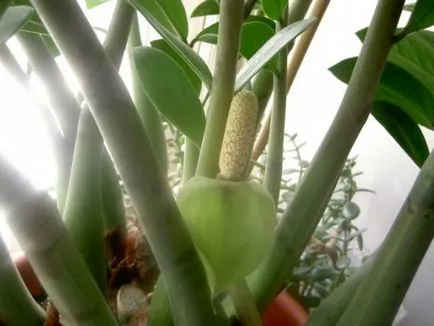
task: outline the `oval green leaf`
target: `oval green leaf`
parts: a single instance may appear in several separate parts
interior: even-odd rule
[[[33,8],[26,6],[15,6],[7,8],[3,15],[1,16],[0,21],[0,46],[2,45],[20,29],[22,25],[24,25],[30,18],[33,12]]]
[[[188,80],[183,71],[175,61],[171,57],[161,50],[149,47],[133,48],[132,55],[133,62],[145,92],[156,109],[170,121],[190,139],[200,146],[205,126],[205,118],[202,106],[197,94]]]
[[[272,19],[276,21],[280,21],[282,17],[285,8],[288,4],[288,0],[262,0],[262,7],[265,14]]]
[[[185,9],[181,0],[131,0],[134,4],[141,7],[146,8],[147,12],[157,21],[169,31],[178,36],[182,41],[186,42],[188,34],[188,24]]]
[[[134,0],[129,0],[132,4],[145,18],[148,22],[167,42],[171,46],[173,50],[177,52],[180,56],[192,69],[203,82],[208,89],[211,89],[212,81],[212,75],[207,65],[199,55],[186,44],[177,37],[162,25],[158,20],[154,18],[150,10],[145,6],[140,3],[144,1]]]
[[[191,15],[191,17],[199,17],[213,15],[218,15],[219,13],[219,7],[218,3],[214,0],[206,0],[198,5],[193,11]]]
[[[235,91],[238,91],[262,68],[285,46],[312,25],[316,19],[307,19],[292,24],[279,31],[260,48],[243,67],[237,76],[236,80]]]
[[[406,26],[403,31],[404,35],[408,35],[411,33],[434,25],[434,2],[431,0],[418,0],[412,10],[412,13],[408,22]]]
[[[185,74],[197,94],[200,94],[202,83],[198,76],[194,72],[188,64],[181,58],[177,52],[173,50],[167,42],[163,39],[151,41],[151,47],[159,49],[167,54],[178,64]]]
[[[274,35],[274,23],[265,17],[249,17],[243,25],[241,33],[240,46],[240,53],[244,58],[249,59]],[[198,34],[194,40],[194,42],[199,41],[212,44],[217,44],[219,23],[214,23],[203,30]],[[271,70],[275,70],[276,62],[277,61],[273,60],[265,67]]]
[[[375,97],[375,101],[384,101],[392,104],[400,108],[404,111],[417,123],[431,129],[434,129],[434,94],[421,83],[412,75],[405,70],[391,62],[386,62]],[[346,83],[348,83],[357,59],[358,58],[348,58],[335,65],[329,69],[337,78]]]
[[[417,166],[421,167],[429,155],[429,150],[425,139],[420,128],[409,115],[396,106],[386,102],[375,101],[371,113],[375,118],[387,131],[414,162]]]
[[[388,60],[404,69],[416,78],[426,87],[432,91],[434,91],[434,32],[426,30],[422,30],[411,34],[394,44],[388,56]],[[366,35],[367,29],[365,28],[356,33],[357,37],[363,42]]]
[[[256,21],[252,21],[244,24],[242,29],[240,49],[241,54],[247,59],[250,59],[274,34],[273,29],[266,24],[262,22]]]
[[[423,30],[412,34],[395,44],[392,48],[389,54],[388,60],[404,69],[418,79],[422,84],[433,92],[434,92],[434,32],[425,30]]]

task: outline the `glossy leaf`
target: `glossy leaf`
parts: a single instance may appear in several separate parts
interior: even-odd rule
[[[219,13],[219,7],[218,3],[214,0],[206,0],[198,5],[193,11],[191,15],[191,17],[197,17],[213,15],[218,15]]]
[[[249,59],[274,35],[274,28],[270,27],[275,24],[268,19],[261,16],[261,18],[247,19],[242,28],[240,43],[240,53],[244,58]],[[219,23],[214,23],[203,30],[196,36],[195,40],[212,44],[217,44]],[[275,71],[276,61],[273,60],[265,67]]]
[[[149,23],[167,42],[171,46],[173,50],[177,52],[180,56],[192,69],[196,74],[204,83],[209,90],[212,84],[212,75],[207,65],[199,55],[186,44],[173,34],[167,29],[157,20],[153,17],[151,11],[149,11],[147,7],[141,4],[142,1],[130,0],[132,4],[146,19]]]
[[[109,1],[110,0],[86,0],[86,8],[90,9],[96,7]]]
[[[372,110],[372,114],[375,118],[387,131],[416,164],[417,166],[421,167],[430,153],[425,139],[420,128],[413,120],[410,116],[399,108],[389,103],[383,102],[375,102]]]
[[[285,8],[288,4],[288,0],[262,0],[262,8],[266,15],[276,21],[282,20],[281,19]]]
[[[3,15],[1,16],[0,21],[0,46],[2,45],[20,29],[22,25],[24,25],[30,18],[33,12],[33,8],[26,6],[15,6],[7,8]]]
[[[434,97],[432,92],[421,84],[418,80],[405,70],[390,62],[387,62],[384,68],[378,89],[375,95],[375,101],[385,101],[395,105],[404,111],[417,123],[429,128],[434,128]],[[331,67],[330,70],[337,78],[346,83],[348,83],[357,58],[348,58]]]
[[[173,50],[167,42],[163,39],[151,41],[151,46],[160,50],[164,52],[170,56],[180,67],[183,71],[197,94],[200,94],[202,83],[198,76],[194,72],[188,64],[182,59],[177,52]]]
[[[416,78],[426,87],[432,91],[434,91],[434,32],[426,30],[422,30],[414,33],[402,39],[393,46],[389,53],[388,60],[404,69]],[[365,28],[355,33],[362,42],[366,35],[367,29]]]
[[[252,21],[244,24],[242,29],[240,49],[241,54],[246,58],[249,59],[274,35],[274,30],[266,24],[262,22],[256,21]]]
[[[388,59],[390,61],[404,69],[418,79],[422,84],[433,92],[434,92],[434,32],[424,30],[412,34],[402,40],[394,45],[390,52]]]
[[[430,27],[430,26],[434,25],[434,2],[431,0],[418,0],[416,3],[409,20],[404,30],[405,34],[409,34],[415,31]]]
[[[130,0],[134,5],[146,9],[147,13],[153,17],[160,24],[173,34],[178,36],[182,41],[186,41],[188,34],[188,24],[185,9],[181,0]]]
[[[218,30],[219,23],[217,22],[207,27],[197,34],[194,40],[195,42],[199,41],[213,44],[217,44]]]
[[[247,63],[246,63],[238,74],[236,80],[235,90],[238,91],[263,67],[285,46],[313,24],[316,19],[307,19],[292,24],[284,28],[277,33],[263,45]]]
[[[145,92],[156,109],[170,121],[190,139],[200,146],[205,126],[205,118],[202,106],[197,94],[194,90],[183,71],[179,66],[171,57],[161,50],[149,47],[134,48],[132,54],[135,66]]]

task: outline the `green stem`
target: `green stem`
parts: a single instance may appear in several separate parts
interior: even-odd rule
[[[104,226],[104,212],[107,212],[106,222],[108,218],[119,227],[117,231],[122,231],[125,219],[120,209],[114,206],[122,200],[122,194],[118,185],[114,182],[117,178],[114,168],[110,168],[111,161],[103,146],[103,141],[95,121],[88,108],[86,106],[81,112],[79,127],[71,173],[66,204],[63,216],[69,233],[75,245],[79,251],[103,294],[107,294],[106,276],[107,263],[105,255]],[[133,10],[125,1],[121,0],[117,3],[104,46],[114,66],[118,68],[120,65],[128,37]],[[103,151],[105,152],[104,159],[104,174],[102,174]],[[111,208],[117,208],[117,210],[107,211]],[[107,178],[103,183],[102,177]],[[113,202],[107,202],[110,198]]]
[[[122,191],[119,182],[120,181],[111,158],[105,148],[102,154],[101,188],[101,198],[103,206],[104,224],[105,230],[110,231],[117,230],[118,233],[122,235],[126,235],[125,210]]]
[[[34,71],[44,84],[48,91],[49,102],[58,121],[64,137],[64,155],[60,161],[56,162],[58,167],[57,196],[59,211],[63,211],[66,199],[74,148],[77,132],[77,128],[80,111],[80,107],[73,94],[66,82],[54,58],[46,46],[40,34],[20,32],[17,35],[19,41],[25,52]]]
[[[119,179],[112,160],[105,146],[102,155],[101,180],[101,199],[103,207],[104,222],[105,230],[111,231],[116,230],[119,235],[126,235],[125,212],[123,200],[123,195],[119,183]],[[125,50],[129,34],[134,13],[133,9],[125,0],[118,0],[115,7],[113,17],[108,30],[104,44],[104,48],[106,53],[115,67],[119,70]]]
[[[278,202],[281,182],[283,159],[284,136],[285,128],[286,98],[286,71],[288,50],[285,46],[280,52],[278,58],[278,70],[274,76],[274,80],[273,87],[274,91],[273,100],[273,106],[271,119],[270,132],[264,181],[264,186],[270,193],[274,199],[277,206]],[[286,26],[288,20],[284,19],[281,24],[276,22],[276,27],[277,31]],[[285,11],[283,16],[287,17],[287,11]]]
[[[104,41],[104,49],[107,55],[118,70],[120,67],[124,53],[130,30],[132,24],[133,16],[135,13],[134,9],[124,0],[118,0],[115,7],[113,17],[108,30],[106,37]]]
[[[272,250],[269,256],[252,277],[252,290],[260,308],[263,309],[276,293],[281,290],[284,282],[290,274],[297,260],[303,251],[318,223],[332,193],[346,159],[358,135],[369,115],[372,101],[386,60],[390,49],[393,43],[393,37],[404,0],[381,0],[378,5],[346,92],[336,116],[327,134],[304,176],[302,182],[299,186],[290,205],[286,209],[277,229]]]
[[[434,237],[434,150],[423,165],[414,184],[397,217],[392,227],[378,252],[371,270],[362,283],[347,309],[337,325],[390,325],[393,321],[405,295]]]
[[[74,158],[71,170],[71,175],[63,217],[71,239],[81,255],[103,294],[107,294],[106,281],[106,272],[107,264],[104,253],[104,236],[103,213],[101,198],[101,175],[102,153],[103,148],[101,136],[89,110],[86,107],[82,112],[80,117]]]
[[[34,300],[29,292],[26,288],[16,268],[4,241],[0,235],[0,320],[0,324],[19,326],[39,326],[43,324],[45,317],[42,309]]]
[[[95,325],[117,325],[115,320],[106,302],[76,249],[70,239],[54,202],[45,192],[36,190],[30,182],[22,177],[16,169],[2,157],[0,157],[0,186],[0,202],[7,212],[7,220],[18,241],[25,252],[34,271],[48,295],[64,320],[65,324],[90,326]]]
[[[260,315],[257,309],[249,288],[245,280],[243,280],[231,286],[228,291],[234,305],[238,318],[242,325],[255,326],[262,326],[262,321]]]
[[[185,140],[185,145],[184,160],[182,178],[182,184],[184,184],[195,175],[195,173],[199,156],[199,149],[193,141],[186,137]]]
[[[211,305],[210,294],[204,270],[173,196],[165,174],[160,168],[149,139],[141,122],[139,116],[126,88],[114,67],[107,58],[84,14],[75,0],[65,0],[61,2],[46,0],[33,0],[32,3],[69,63],[74,69],[88,103],[111,154],[124,181],[138,215],[143,224],[148,241],[164,276],[167,282],[170,300],[174,314],[174,319],[181,325],[195,326],[196,325],[215,324],[216,316]]]
[[[228,114],[234,91],[234,87],[239,50],[240,37],[243,20],[244,0],[220,0],[220,18],[214,75],[208,110],[206,127],[198,162],[197,175],[215,178],[218,172],[218,162]]]
[[[161,118],[160,113],[155,108],[143,89],[139,76],[135,69],[133,62],[130,59],[130,68],[132,77],[134,101],[138,112],[144,127],[153,147],[155,153],[159,162],[161,169],[167,173],[168,169],[167,155],[166,140]],[[130,50],[135,47],[140,47],[142,44],[137,16],[135,13],[132,25],[128,45]]]

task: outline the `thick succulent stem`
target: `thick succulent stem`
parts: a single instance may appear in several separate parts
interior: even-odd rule
[[[269,191],[277,205],[279,197],[281,182],[283,159],[284,131],[285,127],[286,103],[286,76],[287,56],[288,54],[286,46],[279,52],[278,59],[278,70],[274,77],[273,90],[274,88],[272,115],[270,127],[270,139],[268,147],[266,166],[264,180],[264,186]],[[286,26],[288,21],[287,16],[287,11],[285,11],[282,23],[276,23],[277,31]]]
[[[351,325],[359,326],[364,325],[390,325],[393,321],[405,295],[434,237],[434,150],[423,165],[414,184],[401,209],[392,227],[377,254],[370,272],[363,281],[344,314],[339,321],[338,326]]]
[[[220,3],[220,19],[214,76],[207,117],[207,121],[198,162],[197,175],[216,178],[218,171],[218,162],[227,118],[234,91],[235,78],[239,52],[240,35],[243,20],[244,0],[222,0]]]
[[[282,289],[283,283],[290,274],[297,260],[303,251],[315,229],[332,193],[346,159],[358,135],[369,115],[372,101],[386,60],[390,49],[393,43],[393,38],[404,0],[380,0],[378,4],[350,82],[337,114],[328,132],[302,180],[291,203],[285,211],[276,232],[273,248],[270,254],[251,279],[252,290],[260,308],[263,309],[275,294]]]
[[[46,0],[32,0],[32,3],[70,65],[75,69],[76,75],[82,86],[82,90],[109,150],[122,177],[141,221],[143,222],[146,235],[160,268],[166,280],[175,320],[181,325],[195,325],[214,324],[217,320],[210,301],[210,294],[204,270],[172,194],[165,175],[159,166],[150,141],[140,120],[139,116],[126,88],[116,70],[108,59],[78,4],[73,0],[65,0],[61,2]]]
[[[117,325],[106,302],[92,276],[86,267],[80,255],[72,243],[53,200],[45,192],[36,190],[30,182],[22,177],[19,173],[5,158],[0,156],[0,202],[6,209],[8,223],[25,253],[40,282],[55,306],[67,324],[88,326],[93,325]]]
[[[64,221],[72,240],[93,276],[104,296],[107,292],[106,283],[106,273],[107,265],[104,247],[104,231],[103,212],[101,198],[101,175],[102,153],[103,149],[101,136],[89,110],[86,108],[82,111],[79,123],[78,132],[67,197],[63,215]]]
[[[153,105],[143,89],[139,76],[131,59],[130,61],[130,68],[132,76],[133,92],[133,96],[136,107],[142,122],[153,147],[156,156],[159,162],[161,169],[167,173],[168,167],[167,156],[166,141],[160,114]],[[140,47],[142,44],[137,16],[135,13],[131,28],[128,46],[130,51],[135,47]]]
[[[19,326],[41,326],[44,320],[44,313],[42,309],[34,300],[19,275],[5,243],[0,235],[0,320],[0,324]]]
[[[119,186],[115,183],[117,178],[114,167],[110,167],[111,160],[103,145],[103,141],[97,126],[92,115],[86,106],[81,113],[75,150],[65,208],[63,216],[70,235],[75,245],[81,254],[85,262],[95,279],[103,294],[107,294],[106,275],[107,266],[104,236],[104,231],[106,224],[115,224],[118,231],[123,231],[124,216],[118,206],[122,196]],[[113,17],[104,45],[109,57],[115,66],[119,68],[125,48],[132,16],[133,10],[125,1],[121,0],[117,2]],[[104,213],[107,213],[106,222],[104,226]]]
[[[245,280],[243,280],[231,286],[228,291],[234,305],[235,311],[242,325],[257,326],[263,325],[260,315],[257,309],[249,288]]]

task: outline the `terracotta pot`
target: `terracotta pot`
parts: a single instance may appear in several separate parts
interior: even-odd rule
[[[36,298],[43,297],[44,293],[43,289],[38,279],[29,263],[27,258],[22,251],[17,253],[14,253],[12,257],[16,267],[27,288],[33,297]]]
[[[309,314],[301,304],[286,292],[284,291],[279,294],[269,306],[263,315],[262,318],[264,326],[303,326],[307,322]]]

